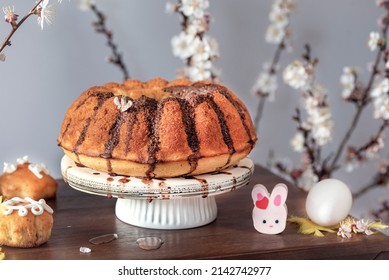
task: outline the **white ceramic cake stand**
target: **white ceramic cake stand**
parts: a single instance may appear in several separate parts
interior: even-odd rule
[[[74,189],[91,194],[117,198],[115,210],[116,216],[125,223],[145,228],[162,229],[183,229],[203,226],[215,220],[217,216],[217,207],[214,195],[232,191],[248,184],[254,168],[253,162],[248,158],[243,159],[236,165],[218,172],[202,175],[162,179],[150,179],[121,176],[115,176],[78,165],[66,155],[61,159],[61,171],[66,182]]]

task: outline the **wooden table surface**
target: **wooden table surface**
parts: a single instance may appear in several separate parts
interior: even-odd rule
[[[305,216],[304,208],[306,193],[292,186],[260,166],[256,165],[253,177],[248,185],[228,193],[222,194],[216,197],[218,208],[218,215],[216,220],[210,224],[198,228],[179,230],[160,230],[140,228],[126,224],[115,217],[115,205],[116,199],[93,195],[74,190],[63,181],[59,180],[59,187],[56,199],[46,201],[54,208],[54,225],[51,238],[47,243],[37,248],[23,249],[3,246],[7,259],[52,259],[56,260],[131,259],[282,259],[389,259],[389,237],[379,233],[371,236],[357,235],[349,239],[343,239],[335,234],[328,234],[324,237],[318,237],[298,234],[296,225],[288,223],[284,232],[277,235],[266,235],[258,233],[253,227],[251,214],[253,207],[251,199],[251,191],[253,186],[258,183],[264,184],[270,191],[276,183],[284,182],[289,186],[289,192],[287,202],[289,215]],[[148,251],[139,248],[136,241],[139,237],[157,236],[165,242],[159,249]],[[107,244],[93,245],[87,241],[91,238],[108,233],[117,233],[119,238]],[[87,254],[79,253],[80,246],[88,247],[93,251]]]

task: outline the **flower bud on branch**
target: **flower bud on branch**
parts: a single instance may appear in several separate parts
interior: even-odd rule
[[[6,57],[3,51],[7,46],[11,46],[11,39],[15,33],[21,26],[29,17],[34,15],[38,16],[38,23],[43,30],[44,23],[51,24],[53,17],[53,12],[52,7],[49,3],[49,0],[40,0],[35,2],[35,3],[30,11],[18,21],[19,17],[15,12],[14,6],[3,7],[3,11],[5,15],[5,21],[10,24],[12,28],[10,32],[4,41],[2,45],[0,45],[0,61],[5,61]],[[61,2],[62,0],[57,1]]]

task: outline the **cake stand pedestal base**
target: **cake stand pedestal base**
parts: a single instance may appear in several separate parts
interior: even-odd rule
[[[126,223],[144,228],[159,229],[184,229],[198,227],[211,223],[217,218],[217,206],[214,196],[209,196],[207,197],[194,197],[175,199],[164,200],[158,199],[151,200],[139,199],[117,199],[115,211],[117,218]]]

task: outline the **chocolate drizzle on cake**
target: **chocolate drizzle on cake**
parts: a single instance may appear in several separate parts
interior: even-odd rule
[[[125,138],[125,155],[127,155],[130,149],[131,137],[134,125],[137,119],[138,106],[136,104],[132,106],[128,112],[127,110],[125,122],[127,123],[127,128]]]
[[[75,153],[76,155],[78,151],[78,147],[84,142],[87,132],[92,120],[94,119],[99,109],[101,108],[105,101],[113,96],[113,93],[105,93],[97,92],[90,95],[92,97],[97,97],[97,102],[96,107],[95,105],[93,109],[93,113],[85,122],[85,124],[77,141],[73,149],[74,154]]]
[[[200,149],[200,145],[196,130],[194,118],[194,111],[193,107],[189,103],[189,102],[184,99],[178,98],[174,98],[179,104],[181,109],[182,121],[183,122],[187,138],[187,143],[191,150],[192,150],[193,154],[189,155],[187,159],[190,165],[190,171],[186,174],[189,174],[196,170],[198,164],[198,160],[202,157],[199,153]]]
[[[228,148],[229,152],[230,155],[226,164],[224,165],[229,165],[232,156],[235,152],[235,150],[233,142],[225,119],[224,114],[220,109],[218,105],[214,102],[213,98],[212,97],[208,99],[207,100],[208,103],[216,113],[217,114],[223,137],[223,139]]]
[[[110,137],[105,145],[105,149],[104,153],[100,155],[102,157],[107,159],[112,158],[112,152],[114,148],[118,145],[119,141],[120,128],[123,122],[124,117],[124,113],[118,112],[116,115],[115,120],[109,130],[109,135]]]
[[[235,100],[234,99],[231,95],[223,86],[217,85],[207,85],[207,87],[210,87],[214,89],[217,89],[219,93],[223,95],[235,108],[239,114],[240,117],[249,139],[248,142],[251,146],[251,148],[253,148],[255,144],[255,140],[252,139],[256,137],[253,137],[251,134],[249,127],[248,128],[246,117],[244,111],[245,111],[241,104]]]
[[[160,114],[161,110],[157,110],[159,109],[158,103],[155,99],[147,98],[145,103],[147,115],[148,137],[149,140],[147,149],[148,157],[147,163],[149,164],[149,168],[146,172],[146,176],[151,178],[156,176],[153,172],[155,168],[157,162],[157,158],[156,156],[159,149],[158,125],[161,117]]]
[[[187,176],[197,172],[200,159],[204,157],[200,135],[197,130],[200,126],[195,113],[204,114],[199,106],[203,104],[211,111],[216,124],[220,129],[221,134],[218,138],[218,145],[223,152],[216,151],[215,155],[206,155],[211,157],[225,158],[225,163],[215,167],[210,171],[220,170],[230,165],[234,159],[233,155],[254,146],[256,139],[247,110],[244,106],[228,89],[221,85],[200,82],[189,85],[180,85],[160,87],[156,86],[155,91],[149,98],[146,92],[155,88],[148,89],[144,82],[145,94],[132,96],[130,91],[125,97],[130,99],[134,104],[126,111],[117,110],[110,116],[105,136],[101,137],[106,141],[86,152],[86,142],[90,142],[88,137],[97,138],[87,133],[94,133],[96,116],[100,119],[103,112],[98,111],[103,107],[111,115],[113,109],[104,103],[111,101],[114,107],[113,97],[120,96],[113,93],[109,87],[98,87],[89,89],[73,107],[73,115],[84,106],[89,107],[88,115],[82,119],[83,125],[76,126],[77,132],[72,129],[72,124],[80,123],[77,118],[69,114],[63,127],[57,144],[75,155],[76,161],[80,161],[80,156],[95,157],[106,160],[106,172],[111,173],[115,172],[112,167],[116,160],[131,161],[141,165],[147,165],[142,176],[149,178],[159,177],[157,168],[158,163],[164,163],[163,153],[166,153],[165,146],[161,146],[162,137],[160,130],[163,112],[170,110],[174,111],[175,117],[181,118],[182,124],[176,122],[184,132],[176,138],[182,140],[186,137],[186,142],[184,146],[180,143],[180,147],[186,152],[184,159],[180,158],[177,162],[188,161],[188,169],[184,171]],[[248,140],[243,149],[241,143],[234,144],[236,132],[231,126],[236,121],[242,134],[246,132]],[[64,139],[70,133],[78,135],[72,142]],[[174,103],[173,107],[166,107],[168,102]],[[162,91],[161,98],[157,97],[158,91]],[[137,142],[131,141],[136,136]],[[223,108],[225,103],[229,109]],[[168,143],[174,147],[175,143]],[[240,118],[242,126],[238,123]],[[80,147],[85,141],[85,146]],[[140,128],[141,131],[133,131]]]
[[[200,83],[190,86],[173,86],[164,88],[163,91],[170,92],[172,96],[174,96],[176,101],[180,104],[182,117],[186,132],[188,145],[194,153],[187,158],[190,166],[189,174],[196,170],[198,164],[198,160],[201,158],[200,149],[200,143],[196,132],[194,108],[205,102],[213,109],[217,116],[219,124],[221,129],[224,142],[227,146],[229,151],[229,157],[225,165],[226,166],[229,164],[232,156],[235,152],[234,146],[225,117],[223,112],[214,100],[212,94],[205,90],[204,89],[206,85]],[[192,104],[185,99],[189,95],[194,97]]]

